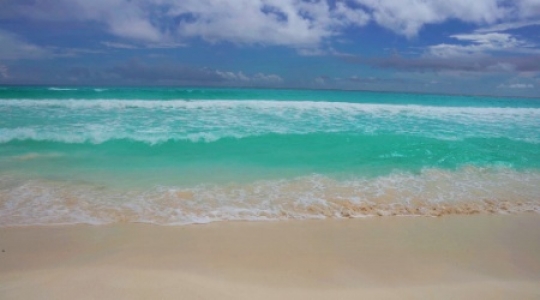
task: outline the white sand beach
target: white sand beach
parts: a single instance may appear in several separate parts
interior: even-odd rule
[[[140,224],[127,224],[104,226],[77,225],[58,227],[0,228],[0,299],[361,299],[539,299],[540,292],[540,214],[521,214],[515,215],[424,217],[399,217],[338,220],[274,222],[229,222],[200,225],[170,227]]]

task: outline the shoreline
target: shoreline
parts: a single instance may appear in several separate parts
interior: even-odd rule
[[[510,297],[522,299],[537,299],[540,295],[540,222],[540,214],[525,213],[508,215],[447,216],[439,218],[373,218],[264,222],[223,222],[178,226],[164,226],[135,223],[93,226],[89,225],[0,227],[0,299],[234,299],[357,299],[362,296],[371,299],[506,299]]]

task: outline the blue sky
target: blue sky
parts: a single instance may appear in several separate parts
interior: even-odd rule
[[[394,91],[532,96],[540,96],[540,0],[241,0],[0,0],[0,84],[95,85],[159,85],[358,89]]]

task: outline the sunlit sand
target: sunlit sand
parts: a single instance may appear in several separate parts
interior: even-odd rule
[[[75,225],[59,227],[0,228],[0,298],[5,299],[361,299],[537,299],[540,295],[540,236],[537,230],[540,226],[540,215],[532,213],[515,215],[424,217],[392,217],[339,220],[274,222],[231,222],[173,227],[138,224],[122,224],[106,226]]]

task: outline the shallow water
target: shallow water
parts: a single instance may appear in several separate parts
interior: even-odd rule
[[[518,99],[340,91],[146,88],[79,88],[36,87],[0,89],[0,226],[44,224],[135,222],[148,222],[160,224],[181,224],[227,220],[267,220],[388,215],[430,215],[540,211],[540,101],[536,99]]]

